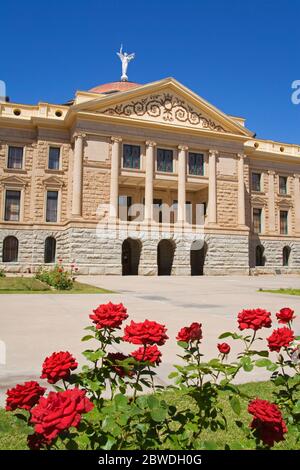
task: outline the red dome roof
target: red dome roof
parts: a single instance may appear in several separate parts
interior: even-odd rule
[[[124,81],[120,81],[116,82],[113,82],[100,85],[97,86],[87,91],[97,93],[110,93],[122,91],[127,91],[127,90],[141,86],[140,84],[132,82]]]

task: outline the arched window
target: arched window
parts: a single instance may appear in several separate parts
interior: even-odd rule
[[[263,246],[259,245],[256,246],[255,258],[255,262],[256,266],[264,266],[264,260],[265,262],[264,253],[263,255],[264,250]]]
[[[56,250],[56,241],[54,237],[48,236],[45,241],[44,254],[44,262],[47,263],[53,263],[55,262]]]
[[[283,266],[289,266],[289,261],[291,250],[292,249],[288,246],[286,246],[283,248],[282,255]]]
[[[18,240],[16,237],[12,236],[7,236],[3,241],[3,247],[2,258],[3,262],[17,262],[18,260]]]

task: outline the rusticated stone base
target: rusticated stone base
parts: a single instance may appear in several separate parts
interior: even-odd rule
[[[151,234],[151,239],[144,235],[140,237],[138,233],[130,237],[139,245],[138,265],[137,274],[150,276],[158,274],[158,245],[161,239],[168,239],[173,248],[173,255],[170,267],[170,275],[191,275],[191,247],[200,242],[196,249],[202,248],[197,262],[202,263],[202,271],[204,275],[235,275],[278,274],[282,273],[287,274],[300,273],[300,240],[265,240],[249,239],[247,235],[234,234],[226,235],[217,233],[204,235],[186,234],[183,238],[165,233],[157,232]],[[0,251],[2,255],[2,243],[4,238],[9,235],[17,237],[19,241],[19,251],[18,262],[12,263],[6,263],[0,262],[0,266],[8,272],[16,272],[23,273],[36,271],[38,267],[44,264],[44,245],[46,237],[51,236],[55,237],[57,242],[56,256],[63,259],[63,263],[67,266],[74,260],[78,266],[80,274],[122,275],[122,245],[127,235],[117,234],[109,231],[98,234],[95,229],[81,228],[77,227],[54,231],[50,230],[0,230]],[[265,266],[255,267],[255,248],[258,243],[263,245],[265,249]],[[284,246],[289,246],[291,250],[289,266],[282,266],[282,250]],[[166,256],[163,251],[160,256]]]

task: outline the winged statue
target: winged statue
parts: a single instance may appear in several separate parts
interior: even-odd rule
[[[121,44],[120,51],[116,53],[119,57],[122,63],[122,72],[121,81],[128,81],[127,70],[129,62],[135,58],[135,53],[127,54],[125,51],[123,54],[123,47]]]

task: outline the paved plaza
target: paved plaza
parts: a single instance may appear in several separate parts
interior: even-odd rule
[[[248,277],[244,276],[212,277],[185,277],[87,276],[78,279],[88,283],[115,291],[113,294],[55,294],[0,295],[0,340],[5,341],[7,353],[6,364],[0,366],[0,404],[3,405],[5,388],[18,382],[39,377],[43,358],[55,351],[68,350],[82,362],[80,352],[89,344],[79,341],[84,334],[83,328],[90,323],[88,316],[97,305],[111,301],[115,303],[121,302],[128,308],[129,320],[142,321],[146,318],[163,323],[167,326],[170,339],[162,348],[163,362],[158,370],[160,383],[165,383],[179,352],[175,338],[179,329],[195,321],[201,322],[203,326],[203,351],[207,359],[217,355],[216,347],[218,335],[222,332],[235,329],[237,324],[236,317],[240,309],[260,307],[268,309],[274,314],[282,307],[288,306],[294,309],[296,314],[300,313],[300,297],[258,292],[258,288],[300,287],[299,276],[270,276]],[[238,381],[258,380],[268,377],[262,369],[256,369],[251,373],[243,373]],[[295,333],[300,335],[300,314],[295,324]],[[134,346],[126,344],[125,351],[132,351]],[[237,345],[233,344],[232,355],[238,352]],[[266,330],[266,334],[270,335],[270,330]]]

